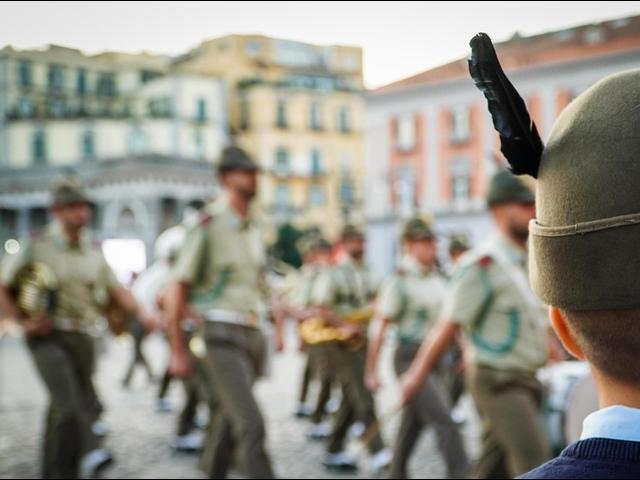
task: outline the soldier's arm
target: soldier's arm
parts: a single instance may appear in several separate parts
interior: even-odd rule
[[[187,316],[189,293],[193,285],[200,280],[202,265],[206,258],[205,251],[208,247],[207,242],[206,223],[195,227],[188,232],[182,249],[173,267],[171,275],[172,279],[164,296],[164,304],[171,351],[170,369],[171,373],[179,377],[185,377],[191,374],[192,368],[182,329],[182,321]]]
[[[439,322],[427,336],[422,344],[418,353],[411,366],[402,379],[402,401],[403,405],[411,403],[420,390],[425,380],[438,364],[454,342],[460,330],[460,326],[470,324],[476,319],[486,300],[486,291],[481,287],[483,270],[487,266],[475,265],[458,270],[449,284]]]
[[[403,376],[402,381],[402,401],[403,405],[411,403],[419,391],[426,378],[438,364],[444,355],[450,348],[456,338],[460,328],[458,324],[451,320],[445,318],[438,323],[422,344],[419,351],[410,368]]]
[[[375,391],[380,387],[380,383],[377,372],[380,354],[383,346],[386,333],[394,318],[398,316],[401,309],[397,278],[391,278],[381,289],[380,301],[377,306],[376,317],[378,320],[378,328],[373,340],[368,349],[365,373],[365,383],[370,390]]]

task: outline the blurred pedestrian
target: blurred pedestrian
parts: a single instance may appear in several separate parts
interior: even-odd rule
[[[95,366],[94,339],[97,321],[104,317],[106,308],[111,301],[130,315],[136,314],[147,320],[147,315],[130,293],[119,284],[107,263],[99,247],[89,239],[86,230],[91,218],[89,201],[80,182],[74,179],[67,179],[53,186],[51,209],[54,220],[42,235],[29,241],[2,271],[0,286],[0,304],[23,328],[27,337],[27,343],[37,369],[48,391],[50,403],[45,432],[42,474],[44,478],[92,478],[114,459],[100,444],[91,428],[96,412],[96,397],[92,381]]]
[[[437,270],[435,237],[431,226],[424,219],[415,218],[406,223],[402,237],[406,252],[395,275],[382,288],[377,309],[380,328],[369,351],[366,373],[366,382],[369,389],[375,392],[381,385],[377,372],[377,364],[388,327],[392,324],[397,325],[398,344],[394,356],[394,365],[397,376],[401,377],[411,365],[425,336],[437,321],[446,287],[446,280]],[[399,479],[408,478],[408,465],[410,457],[423,430],[433,426],[437,436],[439,449],[445,461],[448,478],[465,478],[469,465],[461,435],[451,417],[451,405],[439,375],[434,375],[425,381],[416,401],[404,406],[395,445],[390,477]]]
[[[268,318],[266,278],[266,248],[250,211],[251,204],[257,193],[258,167],[242,149],[234,146],[225,149],[218,167],[224,194],[203,209],[199,224],[190,230],[173,270],[174,279],[166,298],[172,351],[171,372],[184,378],[192,373],[193,365],[186,347],[181,326],[187,306],[205,320],[204,331],[207,359],[214,397],[212,404],[210,433],[202,457],[202,467],[211,478],[223,478],[227,476],[235,452],[239,469],[250,478],[273,478],[274,474],[265,446],[265,427],[263,417],[252,390],[255,382],[263,373],[266,361],[267,344],[259,325]]]

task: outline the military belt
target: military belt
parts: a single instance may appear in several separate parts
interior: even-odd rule
[[[240,313],[235,311],[219,309],[213,309],[206,312],[204,315],[205,320],[212,322],[217,322],[257,328],[258,324],[258,317],[255,315],[249,315]]]

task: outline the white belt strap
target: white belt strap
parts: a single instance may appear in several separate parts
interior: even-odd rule
[[[219,309],[213,309],[205,312],[204,317],[208,322],[218,322],[236,325],[254,327],[258,326],[257,316],[246,315],[235,311]]]

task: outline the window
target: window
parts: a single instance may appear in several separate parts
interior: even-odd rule
[[[86,70],[82,69],[79,69],[77,73],[76,84],[76,88],[78,95],[82,95],[86,94]]]
[[[147,140],[146,136],[140,128],[136,127],[130,132],[129,139],[129,152],[134,155],[138,155],[146,153],[147,147]]]
[[[37,231],[43,229],[47,224],[49,220],[48,217],[48,212],[46,208],[39,207],[30,209],[28,214],[29,220],[29,227],[31,231]]]
[[[195,130],[194,138],[196,157],[201,160],[205,158],[205,148],[204,139],[202,134],[199,130]]]
[[[82,136],[82,156],[84,160],[95,158],[95,144],[94,133],[90,130],[86,130]]]
[[[275,204],[278,209],[285,209],[289,207],[290,203],[290,195],[289,186],[285,183],[280,183],[276,185],[275,200]]]
[[[198,122],[203,123],[207,121],[207,103],[205,99],[204,98],[200,98],[197,102],[197,120]]]
[[[44,130],[38,130],[33,134],[32,143],[32,156],[34,163],[38,164],[42,164],[46,163],[47,158],[46,145],[46,138]]]
[[[172,116],[173,110],[171,99],[167,97],[162,97],[148,100],[148,111],[149,115],[153,118],[168,118]]]
[[[339,131],[342,133],[350,133],[351,129],[349,111],[348,107],[341,107],[339,111]]]
[[[286,105],[286,102],[283,100],[278,100],[277,107],[277,113],[276,124],[278,128],[288,128]]]
[[[24,87],[28,87],[32,85],[32,65],[30,61],[20,61],[18,67],[18,85]]]
[[[454,143],[460,143],[467,142],[470,138],[470,120],[469,109],[466,107],[457,107],[451,110],[451,127],[450,140]]]
[[[48,86],[50,90],[62,90],[64,87],[64,71],[62,66],[58,65],[50,65],[48,72]]]
[[[163,75],[162,74],[161,72],[160,72],[148,70],[144,70],[140,71],[140,83],[144,84],[149,82]]]
[[[398,117],[397,121],[396,144],[397,150],[401,152],[410,152],[414,150],[416,146],[416,124],[414,114],[405,114]]]
[[[314,102],[311,104],[310,115],[310,125],[311,129],[317,131],[322,129],[321,112],[321,106],[318,102]]]
[[[340,185],[340,202],[344,205],[353,205],[355,199],[353,182],[348,178],[342,178]]]
[[[323,171],[322,161],[321,154],[320,150],[318,148],[314,148],[311,152],[311,176],[318,176],[322,175]]]
[[[400,165],[394,170],[394,190],[397,200],[398,208],[402,216],[411,216],[416,212],[417,200],[417,178],[416,165],[411,163]]]
[[[10,235],[16,232],[17,224],[17,219],[18,215],[16,210],[6,209],[0,208],[0,231],[6,232]]]
[[[309,205],[312,207],[316,207],[321,206],[325,204],[325,192],[323,186],[319,184],[314,184],[310,186],[309,197]]]
[[[449,169],[451,180],[451,184],[452,200],[455,208],[465,208],[471,198],[471,176],[472,168],[470,159],[465,157],[458,157],[450,160],[449,165]]]
[[[470,199],[470,178],[468,174],[463,173],[459,173],[452,176],[452,198],[455,205],[459,206],[463,206],[467,204]]]
[[[34,116],[35,112],[35,107],[34,103],[32,99],[27,97],[22,97],[18,99],[18,100],[16,109],[17,113],[20,118],[29,118]]]
[[[250,107],[249,102],[247,98],[243,96],[240,100],[240,124],[239,126],[241,130],[245,130],[249,129],[250,123]]]
[[[56,118],[62,118],[66,116],[67,112],[67,106],[64,100],[57,99],[53,99],[48,102],[48,112],[51,117]]]
[[[601,43],[604,39],[604,33],[602,29],[598,27],[593,28],[589,29],[584,33],[584,39],[587,44],[594,44]]]
[[[116,79],[115,74],[111,73],[101,73],[98,77],[97,86],[96,90],[98,95],[110,97],[116,96],[117,92]]]
[[[275,169],[275,173],[278,175],[286,175],[290,173],[289,154],[288,149],[281,147],[276,150]]]
[[[251,57],[256,57],[260,56],[262,50],[262,46],[260,42],[256,40],[251,40],[246,43],[246,50],[247,54]]]

